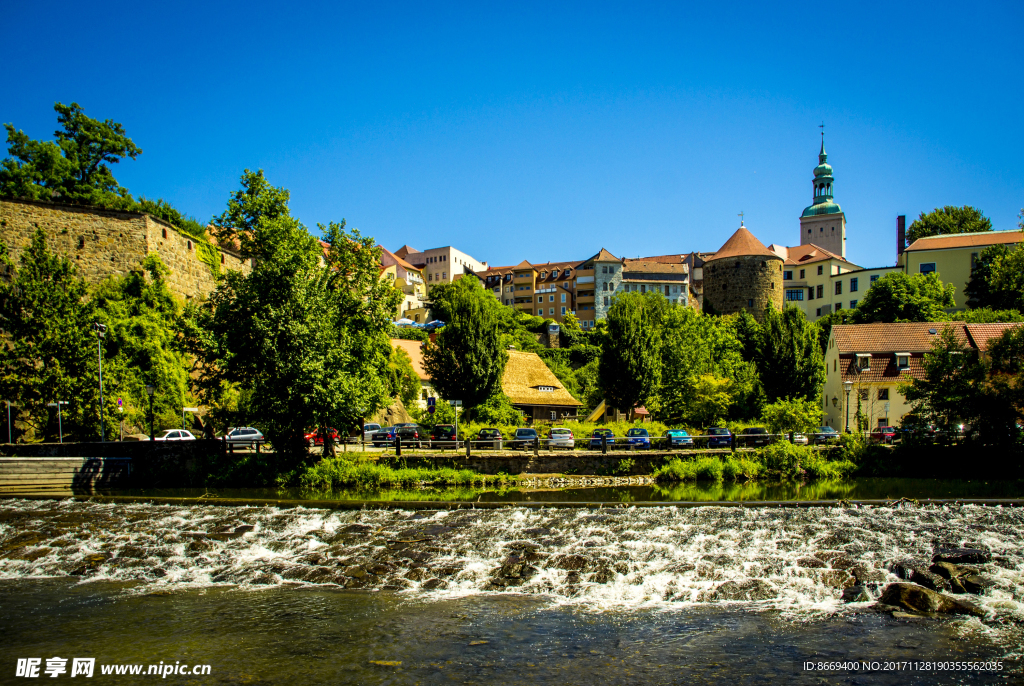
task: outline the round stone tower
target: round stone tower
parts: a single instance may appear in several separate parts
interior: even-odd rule
[[[783,258],[767,249],[741,222],[741,226],[713,256],[705,260],[703,271],[703,307],[706,312],[718,314],[730,314],[746,310],[761,322],[765,308],[770,304],[779,311],[783,308],[783,293],[782,278]]]

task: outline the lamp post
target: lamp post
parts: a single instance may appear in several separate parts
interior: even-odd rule
[[[843,385],[846,397],[845,410],[845,431],[848,435],[850,433],[849,426],[849,399],[851,390],[853,385],[853,381],[844,381]]]
[[[103,406],[104,402],[103,395],[102,366],[102,343],[107,327],[98,321],[94,323],[94,328],[97,334],[98,346],[99,394],[100,419],[101,437],[101,442],[105,442],[105,431]]]
[[[68,405],[67,401],[58,401],[56,402],[47,404],[48,407],[56,407],[58,414],[59,440],[61,444],[63,443],[62,436],[62,424],[61,405]]]
[[[153,425],[154,421],[153,408],[153,398],[155,390],[155,386],[151,385],[147,385],[144,387],[149,398],[149,407],[150,441],[154,440],[154,429]]]

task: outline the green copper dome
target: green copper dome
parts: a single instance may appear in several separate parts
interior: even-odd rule
[[[801,216],[804,217],[823,215],[837,214],[842,213],[841,207],[830,199],[826,201],[805,208]]]
[[[814,170],[814,176],[817,177],[827,176],[830,177],[832,176],[832,167],[826,163],[822,163],[817,166]]]

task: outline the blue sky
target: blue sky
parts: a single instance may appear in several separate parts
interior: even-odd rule
[[[715,249],[737,228],[739,211],[762,242],[797,243],[799,214],[809,203],[821,121],[836,179],[836,198],[848,216],[848,257],[864,267],[894,263],[896,218],[948,204],[975,204],[1001,229],[1013,228],[1024,201],[1023,73],[1020,45],[1024,3],[791,3],[783,10],[768,3],[400,4],[17,2],[4,0],[5,38],[0,44],[0,118],[38,138],[49,138],[56,126],[52,103],[78,101],[90,116],[121,121],[144,154],[115,168],[115,176],[137,196],[161,197],[202,220],[222,211],[244,168],[263,168],[273,184],[290,188],[293,212],[309,226],[343,218],[390,248],[453,245],[493,264],[586,258],[603,246],[620,257]]]

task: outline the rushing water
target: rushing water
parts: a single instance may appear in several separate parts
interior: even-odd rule
[[[798,672],[807,659],[915,660],[1003,658],[1006,673],[884,674],[843,676],[843,683],[1006,683],[1004,676],[1018,669],[1024,610],[1024,510],[986,507],[726,508],[499,509],[416,512],[393,510],[330,511],[298,508],[193,506],[9,500],[0,502],[0,634],[7,645],[0,680],[10,678],[14,657],[89,654],[109,663],[187,660],[211,664],[226,681],[261,683],[702,683],[836,683],[836,678]],[[935,547],[976,546],[992,551],[992,561],[980,570],[993,584],[977,601],[986,618],[902,619],[871,611],[871,603],[841,604],[841,589],[860,581],[874,598],[892,580],[891,562],[910,558],[929,560]]]

